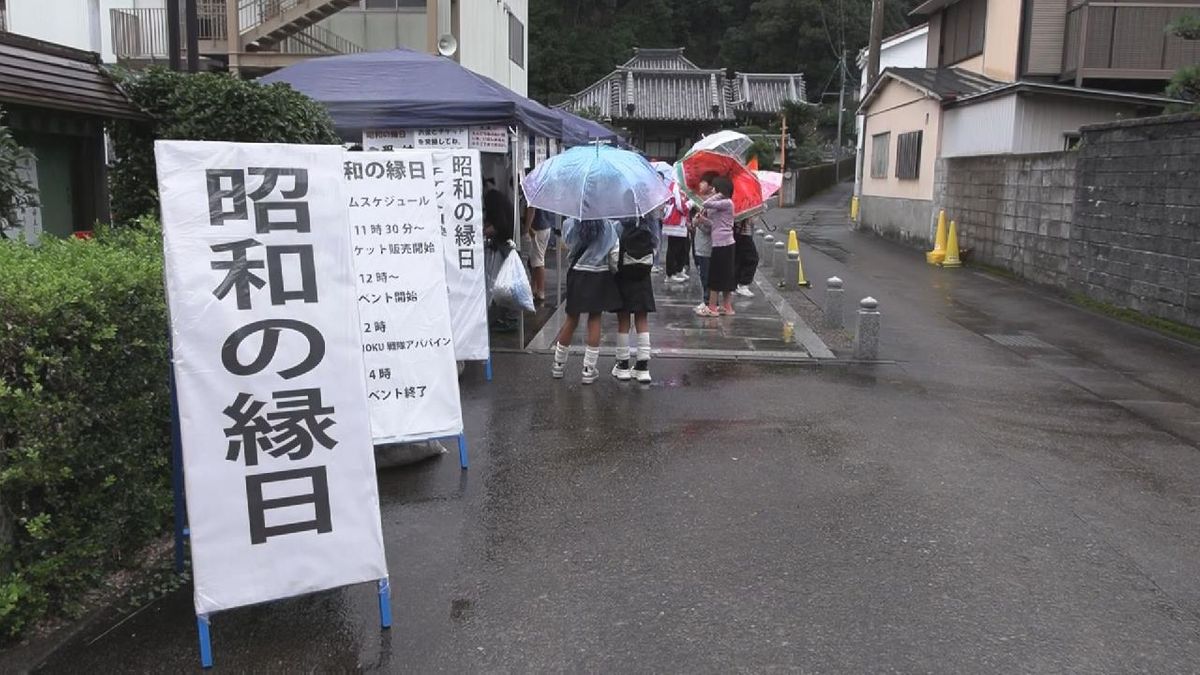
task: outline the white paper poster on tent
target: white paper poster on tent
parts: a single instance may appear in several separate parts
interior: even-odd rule
[[[344,156],[344,176],[358,292],[358,302],[373,440],[378,444],[404,442],[454,436],[462,433],[462,417],[444,262],[444,242],[431,153],[423,151],[347,152]]]
[[[469,128],[469,147],[484,153],[505,154],[509,153],[509,136],[507,127],[503,125],[483,125]]]
[[[362,146],[363,150],[386,150],[409,149],[415,147],[415,134],[409,130],[401,129],[392,129],[388,130],[367,130],[363,132],[363,139]]]
[[[481,160],[478,150],[434,152],[434,175],[443,221],[445,244],[445,274],[448,288],[455,356],[457,360],[486,360],[490,357],[483,241]]]
[[[197,613],[202,614],[386,577],[373,449],[371,441],[350,236],[342,179],[342,150],[337,147],[165,141],[155,143],[163,222],[165,260]]]
[[[446,150],[467,149],[469,141],[469,131],[467,127],[441,127],[439,128],[421,128],[413,130],[415,137],[414,147],[419,150]]]
[[[537,137],[535,140],[535,159],[534,157],[535,166],[539,166],[548,158],[549,152],[549,146],[548,139],[544,137]]]

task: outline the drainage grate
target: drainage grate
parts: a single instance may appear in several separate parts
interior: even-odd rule
[[[1003,346],[1036,349],[1054,349],[1053,346],[1031,335],[1023,334],[984,334],[985,337]]]

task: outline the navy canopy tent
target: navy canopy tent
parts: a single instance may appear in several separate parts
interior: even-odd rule
[[[554,109],[554,113],[561,118],[563,131],[562,140],[564,145],[568,147],[590,143],[597,140],[620,145],[622,144],[620,137],[614,132],[596,122],[575,115],[567,111],[559,109]]]
[[[371,129],[463,126],[491,124],[520,125],[532,133],[551,138],[562,138],[562,119],[552,111],[464,68],[450,59],[405,49],[351,54],[305,60],[261,78],[264,83],[283,82],[326,106],[339,132],[356,132]]]

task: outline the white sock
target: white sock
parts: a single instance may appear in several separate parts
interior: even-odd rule
[[[637,361],[648,361],[651,356],[650,332],[637,333]]]
[[[599,347],[586,346],[585,351],[584,360],[583,364],[585,369],[590,368],[595,368],[598,362],[599,356]]]
[[[626,361],[630,358],[630,336],[627,334],[618,334],[616,337],[616,358],[617,362]]]
[[[569,347],[564,346],[556,342],[554,346],[554,361],[558,364],[564,364],[567,362],[569,354]]]

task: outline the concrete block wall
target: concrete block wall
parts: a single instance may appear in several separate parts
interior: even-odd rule
[[[1077,171],[1077,187],[1072,234],[1069,288],[1100,301],[1200,328],[1200,113],[1124,121],[1083,128]]]
[[[1071,227],[1075,194],[1077,153],[1045,153],[1030,155],[1000,155],[939,159],[936,177],[933,211],[945,209],[948,219],[957,222],[960,248],[969,248],[972,260],[1008,270],[1021,277],[1040,284],[1063,287],[1068,283]]]

